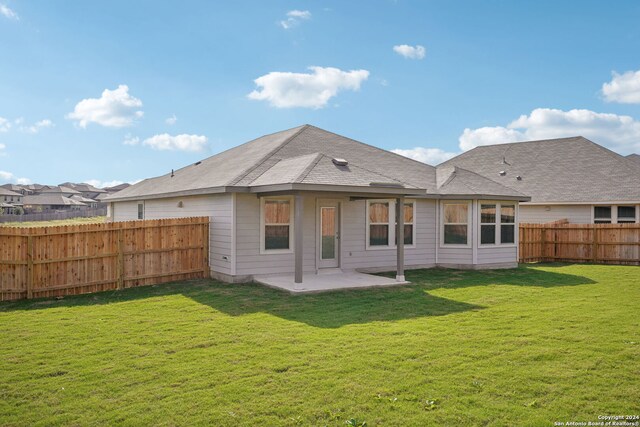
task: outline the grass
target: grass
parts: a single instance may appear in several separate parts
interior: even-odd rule
[[[406,273],[413,286],[294,296],[256,285],[227,285],[211,281],[194,281],[69,298],[0,304],[0,425],[273,425],[277,426],[320,425],[416,426],[420,425],[549,426],[558,421],[597,421],[599,415],[640,414],[640,267],[548,264],[505,271],[467,271],[425,270]]]
[[[105,223],[106,217],[104,216],[97,217],[89,217],[85,218],[81,217],[62,220],[40,221],[16,222],[0,223],[0,227],[8,226],[9,227],[36,227],[53,226],[76,225],[82,224]]]

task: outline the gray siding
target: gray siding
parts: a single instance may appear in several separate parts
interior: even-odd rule
[[[521,223],[545,223],[565,219],[569,220],[570,223],[581,224],[587,224],[592,222],[592,205],[550,205],[546,206],[540,205],[528,205],[525,203],[520,205],[519,211]]]
[[[478,248],[477,261],[478,264],[487,264],[510,263],[516,262],[517,258],[517,248],[514,246],[496,246],[494,247],[482,247]]]
[[[363,199],[358,201],[347,201],[343,206],[344,218],[343,222],[344,228],[342,232],[343,238],[342,244],[343,250],[343,269],[396,268],[396,249],[366,249],[366,203]],[[405,266],[435,265],[436,216],[436,202],[432,200],[416,200],[416,247],[405,247]]]
[[[145,201],[145,219],[156,219],[205,216],[213,218],[210,230],[210,264],[212,269],[226,274],[231,274],[231,260],[232,200],[231,194],[222,194],[220,195],[192,196],[176,198],[153,199]],[[137,220],[137,201],[131,202],[115,202],[114,221]],[[182,202],[183,207],[178,207],[178,202]],[[223,257],[227,257],[226,261]]]

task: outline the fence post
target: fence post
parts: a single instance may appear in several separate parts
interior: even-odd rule
[[[597,233],[598,235],[598,229],[597,229],[595,224],[593,224],[592,227],[593,236],[592,241],[592,262],[595,263],[597,262],[598,244],[598,238]]]
[[[30,233],[27,237],[27,281],[26,283],[27,299],[33,299],[33,237]]]
[[[117,237],[117,289],[122,290],[124,287],[124,230],[119,227]]]
[[[210,275],[209,260],[209,248],[210,230],[210,226],[211,218],[208,223],[203,223],[202,228],[203,226],[203,242],[204,246],[203,269],[203,278],[207,279]],[[233,257],[236,254],[232,254]]]

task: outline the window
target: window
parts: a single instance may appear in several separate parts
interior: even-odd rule
[[[443,208],[443,217],[444,231],[443,244],[450,244],[467,245],[468,243],[469,203],[465,202],[463,203],[444,203]]]
[[[369,205],[368,215],[369,223],[369,246],[389,246],[389,202],[370,202]]]
[[[594,224],[608,224],[612,223],[612,210],[611,206],[594,206]]]
[[[144,202],[138,202],[137,209],[137,216],[139,220],[143,220],[144,218]]]
[[[618,223],[636,223],[636,210],[635,206],[617,206],[617,217]]]
[[[481,239],[480,237],[481,244],[496,244],[496,236],[497,204],[481,204],[481,226]]]
[[[501,204],[500,207],[500,240],[501,244],[511,244],[515,243],[515,205]]]
[[[515,239],[516,205],[509,203],[500,203],[495,202],[491,203],[480,203],[480,245],[515,244]]]
[[[265,251],[288,251],[292,249],[292,223],[291,225],[293,203],[289,197],[285,199],[263,199],[262,206],[263,236],[263,247]]]
[[[397,226],[396,215],[396,204],[395,200],[369,200],[367,204],[367,248],[391,248],[396,246],[397,242],[396,230]],[[414,201],[405,201],[403,211],[404,219],[404,244],[408,246],[413,246],[415,241],[415,213],[416,205]]]

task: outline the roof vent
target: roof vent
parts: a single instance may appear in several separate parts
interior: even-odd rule
[[[516,175],[516,179],[519,181],[523,180],[522,179],[522,176],[518,175],[517,177]]]
[[[502,176],[506,176],[506,172],[505,170],[501,170],[500,172],[499,170],[499,175]]]
[[[348,161],[342,158],[333,158],[332,161],[336,166],[346,166],[348,165]]]
[[[194,165],[200,165],[202,162],[201,161],[197,161]]]
[[[174,177],[174,171],[172,168],[171,173],[171,177]]]

